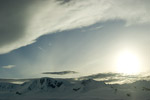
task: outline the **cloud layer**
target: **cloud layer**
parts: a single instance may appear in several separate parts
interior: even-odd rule
[[[94,24],[98,22],[103,22],[109,20],[122,20],[126,21],[127,25],[145,23],[149,23],[150,21],[150,17],[149,8],[150,1],[146,0],[109,0],[111,1],[105,0],[43,0],[12,0],[14,1],[8,0],[1,0],[0,3],[0,54],[4,54],[21,47],[24,46],[34,43],[36,39],[45,34],[51,34],[59,31],[68,30],[76,28],[80,28],[86,26],[88,26]]]
[[[94,79],[102,81],[109,83],[120,83],[118,84],[125,83],[130,83],[140,80],[150,80],[149,75],[143,75],[145,74],[141,75],[128,75],[120,73],[97,73],[99,74],[95,74],[87,76],[80,77],[79,79]]]
[[[16,66],[14,65],[8,65],[6,66],[2,66],[2,68],[9,69],[14,68]]]
[[[50,74],[61,75],[74,74],[78,73],[79,72],[71,71],[62,71],[58,72],[45,72],[41,74]]]

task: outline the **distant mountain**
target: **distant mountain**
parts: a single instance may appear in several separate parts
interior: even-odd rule
[[[1,93],[3,91],[12,91],[18,88],[18,85],[16,84],[9,83],[1,82],[0,85],[0,89]]]
[[[3,82],[0,83],[0,100],[149,100],[150,98],[150,82],[148,81],[138,81],[133,83],[127,84],[121,84],[123,85],[115,84],[105,84],[104,82],[100,81],[96,81],[91,79],[83,80],[63,79],[56,79],[44,77],[45,78],[35,79],[29,80],[29,81],[22,84],[15,84]]]

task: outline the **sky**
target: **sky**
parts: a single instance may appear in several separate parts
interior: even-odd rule
[[[150,73],[150,61],[149,63],[150,55],[150,38],[149,40],[150,34],[150,17],[149,8],[150,0],[81,0],[0,0],[0,68],[0,78],[24,78],[47,77],[78,77],[100,73],[117,73],[119,72],[124,73],[124,71],[128,72],[131,70],[136,70],[140,73]],[[124,56],[124,51],[131,52]],[[118,71],[118,69],[123,69],[123,71]],[[131,60],[127,62],[128,59],[132,59]]]

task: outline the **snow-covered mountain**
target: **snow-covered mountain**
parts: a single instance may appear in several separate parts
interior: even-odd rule
[[[49,78],[45,77],[47,78],[33,79],[31,80],[22,84],[15,84],[3,82],[0,83],[0,100],[46,100],[150,100],[150,81],[138,81],[133,83],[127,84],[121,84],[123,85],[115,84],[105,84],[104,82],[100,81],[96,81],[91,79],[85,80],[64,79],[57,79]]]

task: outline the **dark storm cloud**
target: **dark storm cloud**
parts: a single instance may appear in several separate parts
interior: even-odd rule
[[[79,72],[71,71],[62,71],[58,72],[45,72],[41,74],[48,74],[61,75],[74,74],[78,73]]]

